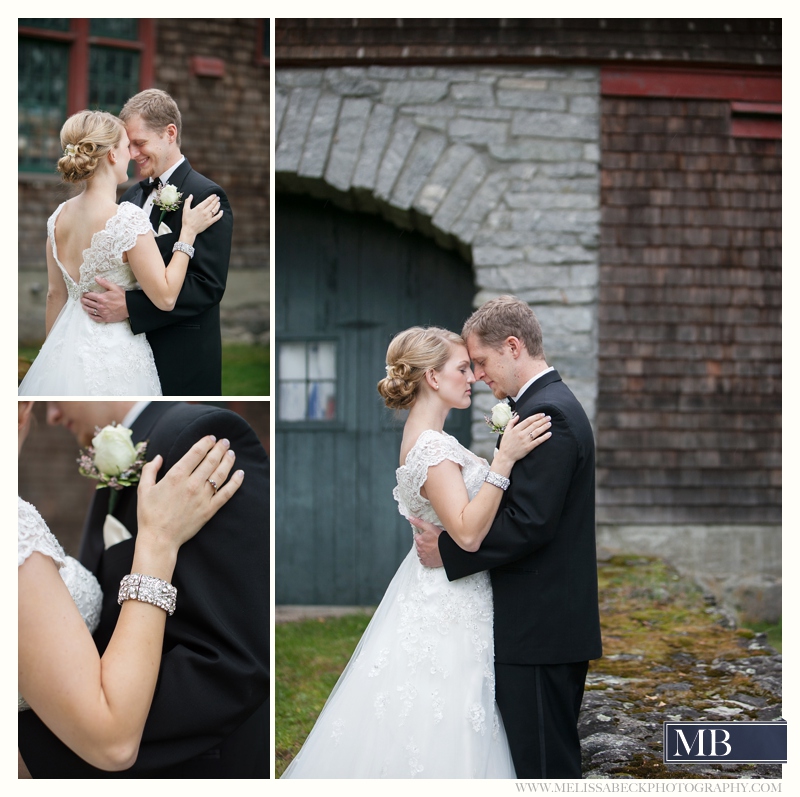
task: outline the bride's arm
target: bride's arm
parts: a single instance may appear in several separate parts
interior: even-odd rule
[[[46,299],[46,338],[49,334],[51,329],[68,298],[68,294],[64,277],[56,262],[52,252],[49,239],[46,243],[46,259],[48,275],[48,287]]]
[[[446,460],[428,469],[426,482],[420,492],[428,499],[447,532],[462,549],[471,552],[477,551],[486,535],[499,508],[503,490],[487,481],[483,484],[475,497],[470,501],[459,466],[451,460]],[[509,477],[513,464],[550,437],[550,418],[539,414],[518,422],[516,418],[509,421],[500,449],[495,455],[491,465],[491,471],[505,478]]]
[[[157,680],[167,613],[158,607],[135,600],[124,600],[112,639],[101,658],[53,559],[36,551],[18,568],[19,691],[40,718],[69,748],[97,768],[114,771],[126,769],[134,763]],[[171,581],[179,546],[190,538],[237,491],[242,479],[238,473],[214,494],[206,479],[211,478],[223,485],[233,463],[224,440],[214,445],[213,438],[203,438],[156,486],[155,475],[161,462],[145,465],[139,488],[139,523],[132,571]]]
[[[169,312],[174,308],[185,278],[190,259],[188,255],[181,251],[174,251],[167,267],[165,267],[153,235],[140,235],[135,246],[127,252],[128,262],[142,290],[158,309]],[[180,242],[192,247],[197,235],[222,218],[222,213],[218,196],[212,195],[195,207],[191,207],[192,196],[190,195],[184,200]]]

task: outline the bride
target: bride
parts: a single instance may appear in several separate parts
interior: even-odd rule
[[[155,484],[163,460],[160,455],[143,467],[138,490],[138,531],[132,569],[159,587],[154,600],[138,586],[138,596],[121,597],[122,608],[116,628],[104,655],[100,657],[91,635],[99,620],[103,596],[96,578],[78,562],[67,555],[34,507],[18,498],[18,669],[19,711],[32,708],[63,743],[95,767],[113,772],[133,765],[156,685],[165,625],[167,613],[180,612],[180,600],[175,607],[175,592],[170,583],[180,546],[192,538],[241,486],[243,473],[237,470],[225,484],[235,459],[227,454],[226,440],[217,442],[210,436],[202,439]],[[20,454],[31,424],[33,401],[18,403],[18,449]],[[19,757],[20,777],[30,777]],[[207,480],[223,486],[214,490]]]
[[[444,570],[422,567],[413,546],[394,577],[350,661],[333,690],[306,742],[282,778],[515,778],[514,767],[494,697],[493,614],[491,584],[486,571],[448,583]],[[386,376],[377,387],[389,409],[408,409],[394,494],[401,512],[406,518],[418,517],[443,526],[463,549],[477,551],[494,518],[514,463],[549,438],[550,418],[539,415],[521,421],[511,418],[490,466],[442,430],[449,410],[469,408],[474,377],[463,338],[444,329],[415,327],[398,334],[388,346]]]
[[[98,275],[130,290],[137,284],[160,310],[171,311],[182,287],[196,236],[223,216],[218,197],[213,195],[193,209],[190,196],[183,198],[182,227],[179,241],[174,246],[172,259],[165,269],[149,219],[143,210],[127,201],[116,205],[116,187],[127,180],[129,140],[121,120],[107,112],[84,110],[70,117],[61,129],[61,143],[65,153],[56,166],[66,182],[85,185],[81,194],[59,205],[48,221],[46,253],[48,273],[45,343],[19,387],[19,396],[117,395],[150,396],[163,394],[151,349],[144,334],[133,335],[128,320],[110,324],[96,323],[81,308],[80,297],[88,291],[104,291],[94,280]]]

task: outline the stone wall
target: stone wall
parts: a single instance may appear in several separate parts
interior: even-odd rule
[[[478,289],[474,306],[507,292],[532,304],[543,325],[547,360],[557,367],[594,418],[596,389],[599,204],[599,78],[597,69],[565,67],[475,67],[455,68],[371,66],[322,69],[281,69],[276,72],[276,190],[325,197],[344,208],[379,213],[400,227],[419,229],[445,247],[454,247],[473,265]],[[477,395],[474,412],[475,448],[489,454],[493,443],[481,416],[494,401],[486,389]]]

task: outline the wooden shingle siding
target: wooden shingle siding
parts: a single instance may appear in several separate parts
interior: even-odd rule
[[[602,100],[600,299],[599,311],[598,472],[598,523],[780,523],[781,361],[781,141],[731,138],[729,102],[607,97]]]
[[[335,19],[276,19],[276,63],[279,67],[312,62],[316,65],[354,63],[458,63],[492,62],[523,63],[530,60],[576,63],[606,61],[634,62],[657,61],[660,65],[693,63],[753,66],[773,66],[781,63],[781,19],[553,19],[401,19],[387,18],[365,19],[339,18]]]

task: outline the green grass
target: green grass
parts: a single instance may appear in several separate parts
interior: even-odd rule
[[[222,396],[268,396],[270,392],[269,378],[270,356],[270,347],[236,343],[224,343],[223,350]],[[32,361],[38,353],[40,346],[20,346],[18,350],[19,357]]]
[[[758,633],[766,631],[769,644],[779,652],[782,652],[782,618],[775,623],[762,622],[756,623],[747,623],[747,627]]]
[[[736,630],[723,627],[716,615],[710,614],[701,589],[659,559],[637,556],[619,556],[600,563],[598,570],[604,658],[591,663],[591,672],[628,679],[625,697],[632,704],[631,714],[652,720],[653,704],[661,683],[678,678],[691,684],[692,690],[681,699],[701,713],[721,700],[737,700],[741,693],[775,699],[748,675],[717,672],[713,662],[767,654],[766,650],[749,650],[747,645],[757,631],[767,631],[771,645],[779,651],[781,625],[744,625]],[[336,680],[349,659],[369,619],[363,615],[343,618],[282,624],[275,628],[276,775],[280,775],[301,747]],[[679,777],[673,772],[667,772],[657,749],[651,754],[631,762],[614,774],[645,778]],[[601,683],[586,689],[607,687]]]
[[[225,343],[223,349],[222,396],[268,396],[270,392],[269,378],[270,360],[270,347],[235,343]]]
[[[276,677],[275,684],[276,777],[282,773],[299,750],[312,727],[330,692],[348,661],[371,617],[364,615],[355,615],[332,619],[317,619],[276,625],[275,636]]]

